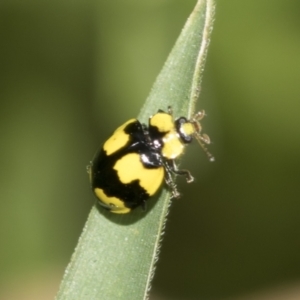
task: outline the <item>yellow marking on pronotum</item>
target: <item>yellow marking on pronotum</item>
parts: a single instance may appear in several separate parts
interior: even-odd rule
[[[97,197],[105,204],[111,209],[111,212],[119,214],[124,214],[129,212],[132,210],[129,208],[125,207],[124,202],[115,197],[110,197],[105,194],[103,190],[99,188],[95,188],[94,191]]]
[[[167,134],[163,137],[163,142],[164,144],[161,152],[162,156],[168,159],[174,159],[182,154],[184,149],[184,145],[183,144],[180,140],[177,131],[173,130]]]
[[[122,183],[127,184],[133,181],[138,179],[141,187],[145,189],[145,190],[150,196],[154,195],[162,183],[164,178],[164,167],[155,168],[151,169],[145,168],[141,161],[140,154],[136,153],[130,153],[119,159],[114,166],[114,168],[117,172],[119,178]]]
[[[164,113],[158,113],[151,117],[150,121],[150,125],[153,126],[157,127],[159,132],[167,132],[173,129],[174,129],[174,121],[172,116],[168,114]]]
[[[136,119],[131,119],[125,123],[121,126],[117,128],[109,139],[104,143],[103,148],[108,156],[112,154],[118,150],[124,147],[128,142],[130,138],[130,136],[124,132],[124,130],[128,124],[132,123],[136,121]]]

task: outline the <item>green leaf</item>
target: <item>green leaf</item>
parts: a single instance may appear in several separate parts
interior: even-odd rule
[[[146,299],[149,293],[151,280],[153,276],[163,232],[170,204],[170,194],[166,189],[162,189],[158,196],[150,200],[146,213],[138,208],[130,214],[122,215],[113,214],[95,206],[92,209],[78,244],[65,273],[60,289],[57,296],[57,300],[89,300],[96,299],[115,300],[120,299],[125,300]],[[194,112],[195,103],[199,95],[201,77],[204,67],[205,58],[209,42],[212,25],[214,9],[214,4],[212,0],[199,0],[196,5],[155,83],[139,115],[139,119],[146,123],[150,115],[154,114],[159,108],[165,110],[171,104],[175,116],[191,116]]]

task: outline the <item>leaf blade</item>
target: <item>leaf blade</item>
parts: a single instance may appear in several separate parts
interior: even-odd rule
[[[155,265],[170,203],[170,197],[167,190],[163,189],[157,197],[149,202],[149,211],[145,213],[138,209],[127,215],[115,215],[100,209],[95,205],[92,209],[84,229],[66,272],[57,296],[56,300],[75,299],[106,299],[123,300],[146,299],[150,288],[151,280],[154,274]],[[201,77],[203,70],[212,25],[214,5],[213,0],[200,0],[188,20],[155,83],[139,115],[141,121],[146,122],[148,117],[160,108],[165,109],[171,104],[175,115],[191,116],[194,110],[195,102],[199,94]]]

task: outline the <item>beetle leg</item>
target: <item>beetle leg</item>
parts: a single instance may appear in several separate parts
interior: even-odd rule
[[[173,111],[171,106],[168,106],[168,114],[172,116],[173,115]]]
[[[176,174],[181,176],[185,176],[186,178],[187,183],[190,183],[194,181],[194,178],[188,170],[184,169],[179,170],[176,164],[175,160],[170,160],[170,167],[172,172]]]
[[[169,188],[170,188],[172,195],[173,198],[180,198],[180,194],[177,189],[176,183],[174,181],[172,177],[172,169],[168,162],[164,162],[163,164],[166,172],[165,173],[165,181]]]
[[[171,106],[169,105],[167,108],[167,113],[172,116],[173,115],[173,111]],[[160,110],[159,108],[158,113],[165,113],[165,111],[161,109]]]

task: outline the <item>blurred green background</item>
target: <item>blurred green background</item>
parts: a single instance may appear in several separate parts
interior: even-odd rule
[[[0,214],[0,300],[53,299],[65,268],[73,251],[94,199],[91,193],[85,168],[100,143],[122,122],[137,115],[152,85],[188,16],[195,5],[196,0],[127,0],[27,1],[2,0],[0,6],[0,125],[1,139],[0,158],[1,164],[0,179],[1,191]],[[300,12],[300,2],[295,0],[252,1],[218,0],[216,19],[203,80],[199,109],[205,109],[208,115],[203,122],[204,131],[210,135],[213,143],[209,148],[216,158],[216,163],[209,163],[198,145],[190,146],[181,166],[189,168],[198,180],[189,186],[182,180],[178,180],[183,197],[172,206],[151,295],[151,299],[271,299],[284,286],[300,293]],[[261,290],[267,296],[259,298]]]

